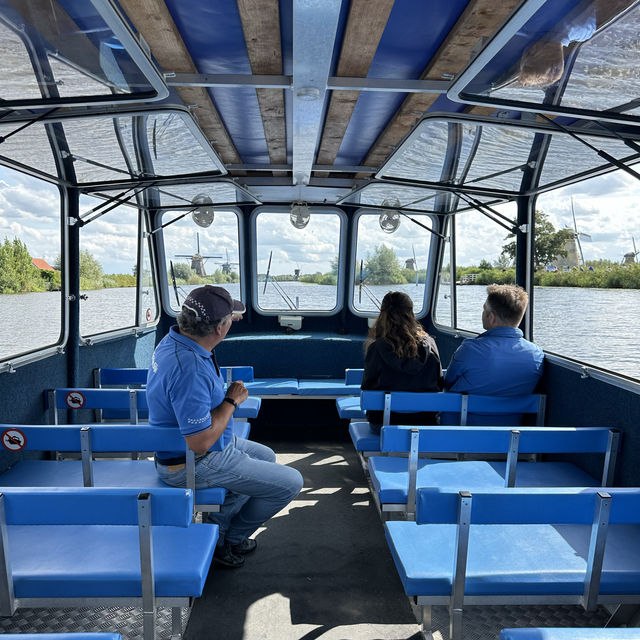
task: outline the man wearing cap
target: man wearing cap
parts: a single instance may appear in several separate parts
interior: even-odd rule
[[[208,521],[219,525],[219,539],[214,558],[218,565],[230,568],[242,567],[244,556],[256,548],[256,541],[248,537],[260,526],[292,500],[302,488],[302,477],[298,470],[275,463],[275,454],[270,448],[255,442],[238,438],[233,433],[233,412],[249,395],[242,381],[234,381],[226,390],[213,350],[226,336],[234,319],[240,319],[245,310],[243,303],[235,299],[224,288],[208,285],[193,290],[185,300],[177,320],[179,326],[173,326],[155,349],[147,381],[147,394],[150,424],[154,426],[177,426],[196,456],[196,488],[219,486],[228,490],[221,512],[207,514]],[[186,468],[184,451],[164,451],[155,453],[157,473],[162,480],[171,486],[186,486]]]

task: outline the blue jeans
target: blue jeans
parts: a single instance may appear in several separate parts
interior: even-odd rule
[[[297,496],[303,486],[303,478],[296,469],[275,462],[275,454],[270,448],[255,442],[234,437],[223,451],[214,451],[196,458],[195,480],[196,488],[223,487],[228,491],[220,512],[207,513],[207,520],[219,526],[219,544],[225,541],[234,544],[240,543]],[[168,466],[157,464],[157,471],[161,480],[172,486],[186,487],[186,468],[170,472]]]

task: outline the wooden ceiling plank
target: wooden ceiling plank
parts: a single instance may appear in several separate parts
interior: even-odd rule
[[[393,7],[394,0],[352,0],[337,68],[337,75],[343,77],[366,77]],[[323,133],[318,149],[317,160],[318,164],[333,164],[338,153],[360,93],[356,91],[333,91],[330,97]],[[315,174],[320,177],[328,174]]]
[[[238,0],[238,7],[242,23],[247,50],[253,74],[266,75],[283,75],[279,6],[278,0]],[[275,164],[286,164],[287,158],[284,89],[256,89],[270,161]]]
[[[137,30],[148,44],[155,59],[163,70],[181,73],[199,73],[163,0],[120,0],[119,4]],[[200,127],[224,163],[238,163],[242,161],[215,107],[207,90],[200,87],[179,87],[175,89],[185,104],[198,106],[193,112]]]
[[[497,5],[494,0],[472,0],[460,17],[445,40],[419,78],[440,80],[444,77],[452,77],[462,71],[468,64],[473,49],[481,38],[491,37],[510,15],[521,0],[505,0]],[[437,100],[438,94],[410,94],[404,101],[371,148],[363,163],[369,166],[381,166],[390,153],[410,131],[421,116]]]

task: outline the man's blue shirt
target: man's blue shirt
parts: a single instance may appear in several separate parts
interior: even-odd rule
[[[542,349],[533,343],[524,339],[522,330],[512,327],[498,327],[489,330],[472,339],[466,339],[455,352],[447,369],[444,382],[447,391],[472,393],[482,395],[507,396],[525,395],[533,392],[542,374],[544,355]],[[492,420],[482,421],[481,417],[475,416],[480,419],[469,420],[469,424],[489,424]],[[504,421],[497,422],[493,420],[493,424],[500,424]],[[506,416],[507,424],[510,417]]]
[[[174,325],[155,349],[148,375],[146,392],[149,409],[149,423],[154,426],[177,426],[183,436],[189,436],[208,430],[211,425],[211,411],[222,403],[225,393],[224,381],[216,365],[212,354],[196,342],[178,332],[178,328]],[[233,433],[233,418],[230,418],[227,428],[210,450],[221,450],[231,441]],[[158,452],[158,458],[163,459],[184,456],[184,451],[178,452]]]

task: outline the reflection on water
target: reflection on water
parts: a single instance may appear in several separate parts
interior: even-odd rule
[[[635,336],[640,334],[640,290],[535,287],[534,330],[535,341],[546,350],[640,379],[640,363],[635,346]],[[61,295],[56,292],[0,295],[0,359],[56,343],[61,332],[60,309]],[[81,329],[84,336],[112,328],[131,327],[135,310],[135,288],[88,291],[89,299],[81,303]],[[457,286],[458,304],[458,327],[481,333],[481,312],[487,289],[482,286]],[[306,308],[329,308],[335,304],[336,287],[294,282],[281,283],[290,298]],[[260,289],[260,300],[264,307],[286,308],[280,295],[268,286],[264,297]],[[411,296],[417,309],[422,305],[422,286],[403,285],[396,288]],[[387,291],[388,287],[373,286],[368,289],[379,301]],[[438,303],[442,311],[451,302],[444,298],[445,290],[441,287]],[[224,286],[234,298],[239,296],[239,284],[232,284]],[[375,303],[363,296],[361,307],[376,310]],[[439,314],[441,324],[447,316],[444,311]],[[185,293],[195,287],[182,287]]]

